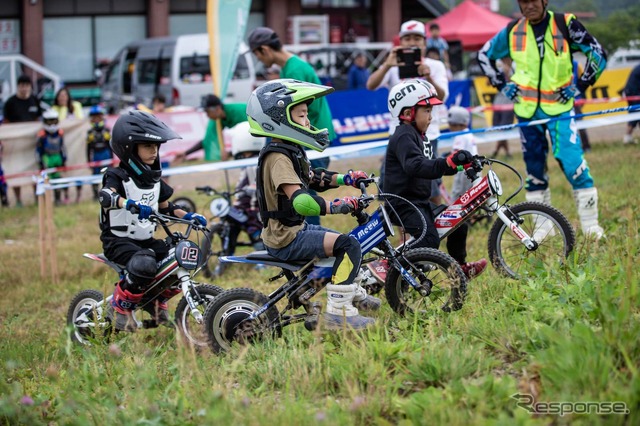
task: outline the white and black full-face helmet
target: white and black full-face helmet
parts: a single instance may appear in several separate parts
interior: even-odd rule
[[[437,93],[435,87],[430,83],[424,80],[418,79],[408,79],[394,86],[390,91],[388,97],[388,109],[393,117],[398,118],[405,108],[412,108],[411,121],[415,115],[415,106],[422,105],[431,105],[433,106],[442,104],[443,102],[437,98]]]
[[[44,130],[49,133],[52,134],[56,133],[59,129],[59,116],[58,112],[52,109],[47,110],[42,113],[43,126]]]
[[[112,137],[110,141],[111,148],[115,154],[121,161],[120,166],[127,170],[135,181],[145,185],[152,185],[159,181],[162,173],[159,154],[152,166],[142,162],[138,156],[136,145],[154,143],[159,145],[173,139],[182,139],[179,135],[153,115],[142,111],[135,110],[127,112],[118,118],[112,130]]]
[[[320,152],[329,146],[330,141],[327,129],[307,128],[295,123],[291,118],[290,110],[295,106],[302,103],[309,103],[334,91],[331,87],[290,79],[276,79],[263,84],[253,91],[248,101],[246,110],[252,134],[256,136],[265,136],[285,140]]]
[[[231,144],[232,156],[237,159],[241,158],[242,154],[249,152],[257,155],[264,146],[266,141],[266,137],[259,137],[255,136],[250,133],[250,123],[246,122],[241,122],[229,130],[231,137]]]

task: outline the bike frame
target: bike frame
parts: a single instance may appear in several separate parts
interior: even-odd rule
[[[529,250],[535,250],[538,245],[520,226],[516,220],[511,220],[512,215],[506,203],[500,204],[498,198],[502,193],[501,183],[497,175],[493,170],[489,170],[485,176],[478,176],[478,167],[481,171],[483,165],[479,162],[466,172],[468,177],[473,179],[472,186],[456,200],[435,216],[434,223],[441,240],[445,238],[465,222],[471,218],[473,213],[482,207],[491,215],[496,214],[507,226],[519,241]],[[521,187],[509,197],[507,201],[514,197],[522,188],[522,178]],[[514,170],[509,166],[497,160],[490,161],[500,163]]]
[[[190,226],[185,235],[171,233],[164,222],[160,222],[168,235],[167,239],[175,244],[169,251],[166,257],[157,262],[157,274],[145,292],[142,301],[138,306],[141,308],[154,300],[164,291],[172,287],[179,287],[190,309],[192,315],[198,324],[202,324],[203,318],[192,295],[190,290],[193,286],[191,270],[195,274],[201,269],[203,264],[201,250],[195,242],[187,241],[192,228]],[[111,262],[102,254],[83,253],[83,257],[105,264],[115,270],[121,279],[124,279],[126,270],[124,266]],[[97,307],[101,307],[113,299],[112,293],[101,302],[97,303]],[[143,324],[135,318],[135,309],[132,314],[139,328]],[[185,266],[189,266],[188,270]]]
[[[284,297],[298,293],[306,286],[310,287],[298,296],[298,303],[302,304],[307,302],[331,280],[333,265],[336,258],[315,259],[305,263],[300,263],[279,261],[269,255],[255,256],[250,255],[244,256],[221,256],[220,260],[224,262],[256,264],[263,264],[281,268],[282,272],[269,280],[273,281],[284,276],[288,281],[268,296],[268,302],[250,315],[249,320],[255,319],[279,302]],[[422,294],[426,291],[421,286],[404,267],[400,261],[401,253],[393,247],[387,237],[394,235],[393,226],[386,211],[384,205],[380,205],[371,216],[362,210],[354,214],[360,224],[349,232],[361,245],[363,256],[374,250],[383,252],[411,286]],[[283,326],[304,320],[306,315],[302,314],[286,319],[279,324]],[[373,197],[364,197],[367,204],[373,201]],[[366,196],[365,188],[361,187],[362,193]],[[300,307],[294,303],[293,308]]]

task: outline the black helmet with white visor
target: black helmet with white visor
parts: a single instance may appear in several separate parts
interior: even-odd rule
[[[173,139],[182,139],[178,134],[153,115],[142,111],[134,110],[120,116],[113,127],[110,145],[113,151],[121,161],[120,166],[125,169],[136,182],[146,186],[152,186],[160,180],[162,173],[159,154],[152,165],[146,164],[138,157],[136,145],[154,143],[159,145]]]

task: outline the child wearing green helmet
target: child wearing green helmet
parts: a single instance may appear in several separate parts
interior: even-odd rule
[[[247,104],[247,113],[251,135],[272,137],[272,141],[261,151],[258,162],[257,183],[257,194],[260,213],[264,226],[262,237],[268,253],[284,261],[307,259],[335,257],[332,284],[327,285],[327,307],[323,319],[324,326],[329,329],[347,327],[360,330],[374,323],[374,319],[359,315],[358,309],[374,310],[379,308],[380,300],[368,295],[365,290],[354,281],[360,269],[361,259],[360,246],[356,239],[324,227],[305,223],[305,217],[332,214],[347,214],[353,212],[358,206],[357,198],[351,196],[331,201],[309,193],[309,188],[321,192],[343,185],[358,187],[359,180],[368,177],[363,171],[350,171],[345,175],[319,168],[311,169],[304,147],[322,152],[329,144],[328,130],[314,128],[308,117],[308,107],[311,102],[332,92],[334,88],[290,79],[281,79],[268,82],[254,90]]]

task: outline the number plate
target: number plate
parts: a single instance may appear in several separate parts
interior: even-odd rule
[[[176,259],[179,265],[184,268],[190,270],[194,270],[200,265],[202,256],[201,251],[197,244],[193,242],[189,241],[181,241],[177,246],[175,252]]]

